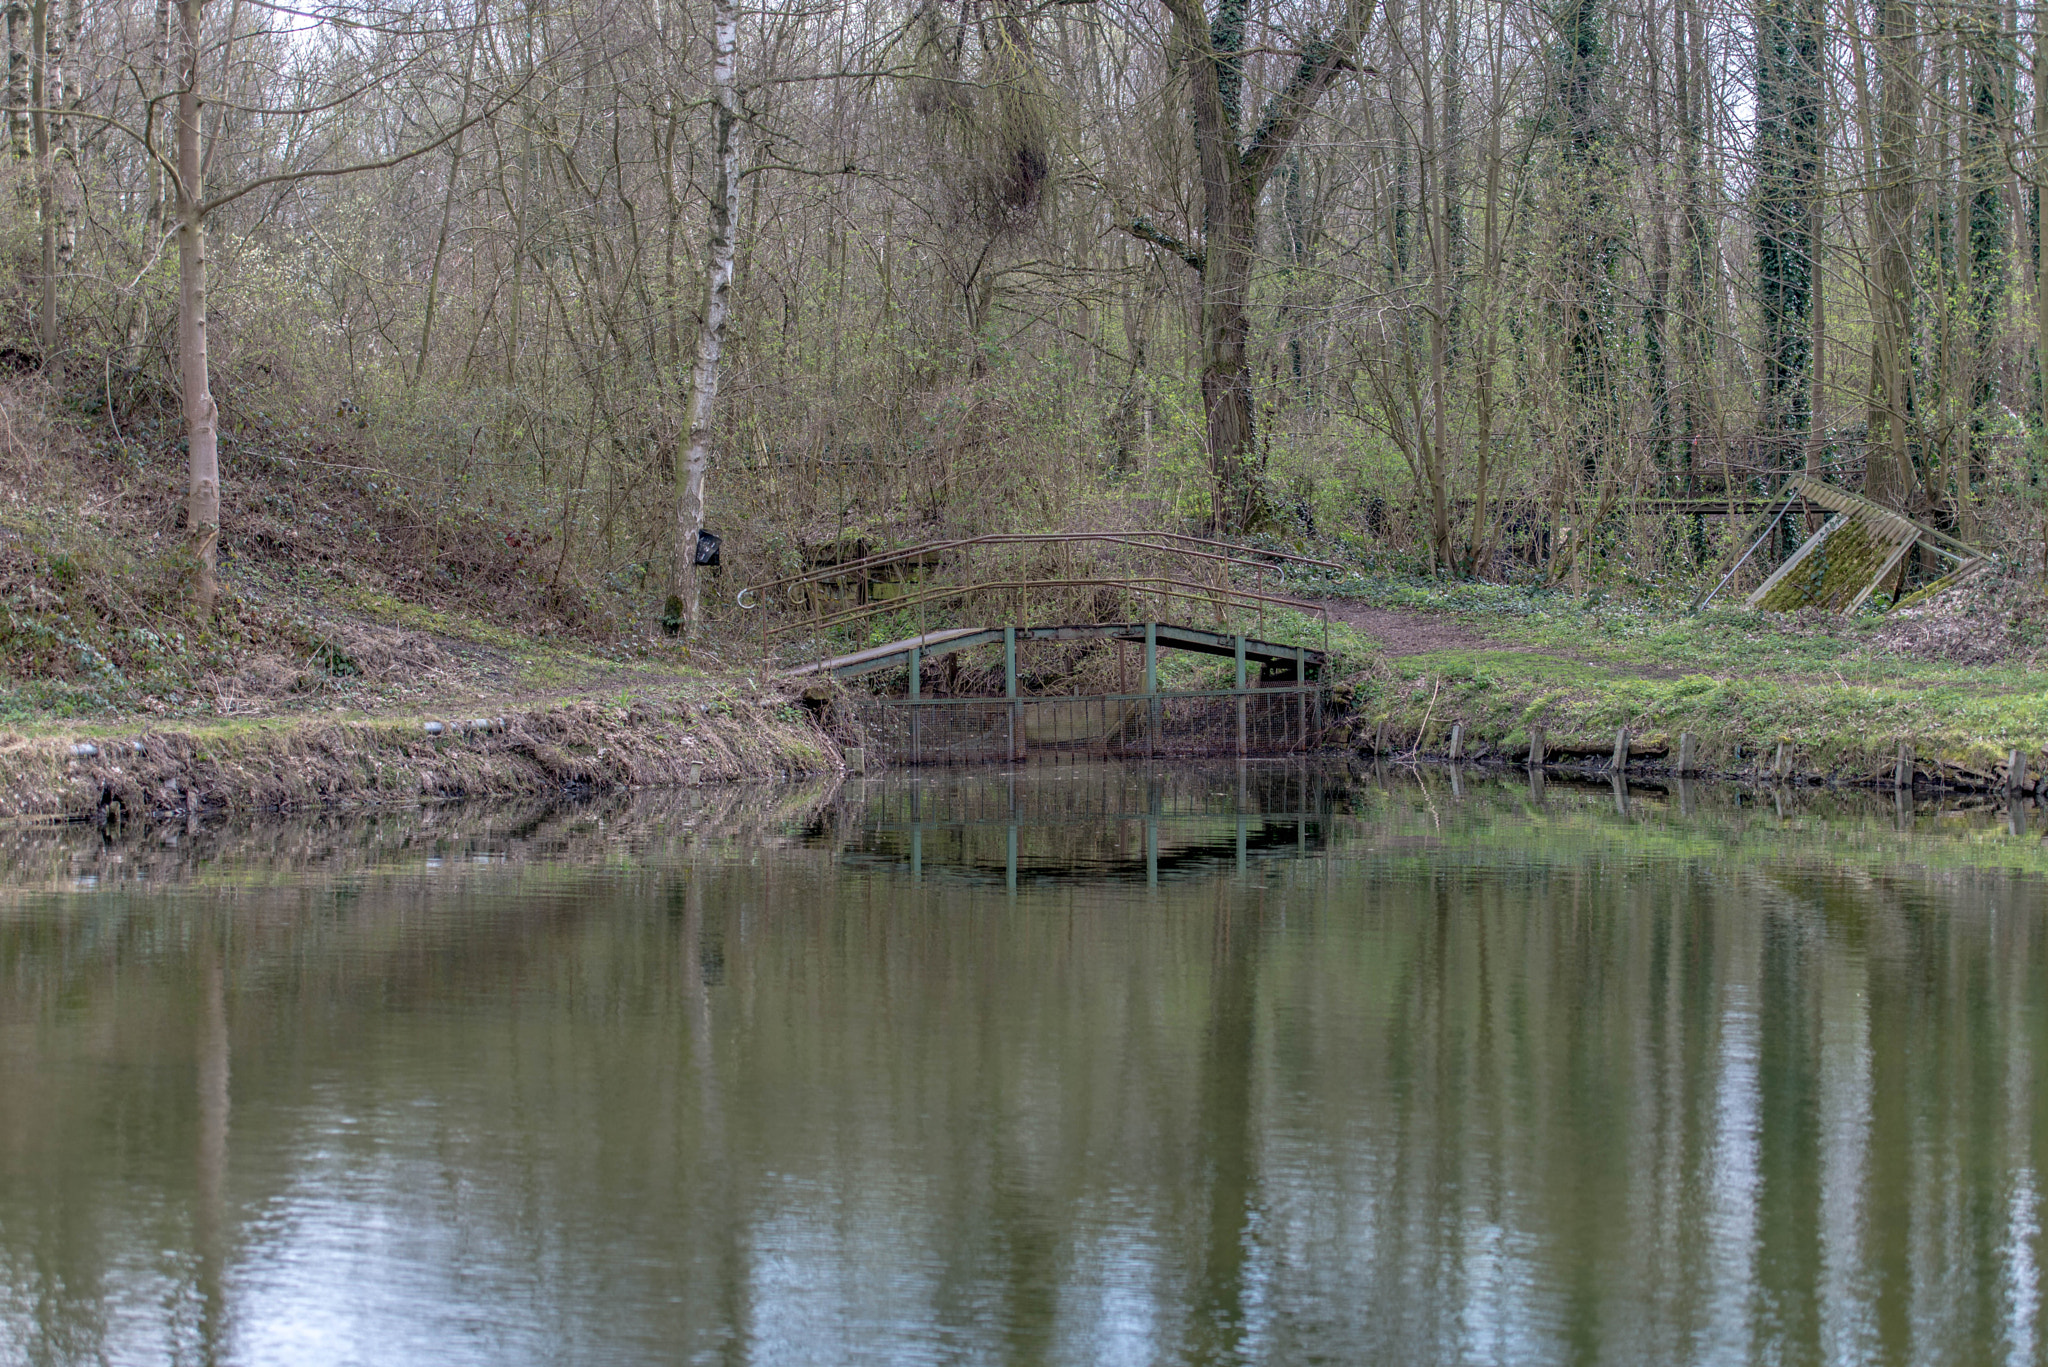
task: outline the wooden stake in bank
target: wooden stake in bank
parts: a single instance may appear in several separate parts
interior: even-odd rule
[[[1617,733],[1612,762],[1612,770],[1618,774],[1623,773],[1628,766],[1630,753],[1630,738],[1627,728],[1620,728]]]
[[[1463,755],[1463,749],[1464,727],[1462,722],[1453,723],[1450,740],[1449,755],[1450,760],[1454,762],[1462,761]]]
[[[1545,734],[1542,728],[1531,728],[1527,764],[1532,767],[1542,767],[1546,761],[1546,747]]]
[[[1694,733],[1687,731],[1681,733],[1677,766],[1675,772],[1682,776],[1689,775],[1696,772],[1696,739]]]
[[[2016,748],[2010,752],[2008,767],[2007,782],[2008,791],[2016,793],[2026,790],[2028,786],[2027,759],[2024,751]]]
[[[1894,788],[1901,791],[1909,791],[1913,786],[1915,763],[1914,745],[1910,740],[1901,740],[1894,775]]]

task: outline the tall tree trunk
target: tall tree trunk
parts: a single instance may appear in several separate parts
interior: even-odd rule
[[[1660,484],[1669,482],[1671,400],[1668,349],[1668,319],[1671,267],[1671,242],[1667,200],[1669,180],[1665,169],[1663,71],[1659,5],[1652,0],[1647,13],[1648,39],[1645,56],[1649,68],[1650,206],[1651,259],[1644,319],[1644,352],[1651,407],[1651,460]]]
[[[2042,97],[2048,90],[2048,10],[2037,9],[2034,16],[2033,53],[2033,117],[2034,149],[2032,166],[2036,228],[2035,344],[2043,431],[2048,433],[2048,247],[2044,247],[2044,237],[2048,237],[2048,100]],[[2043,575],[2048,578],[2048,550],[2044,550]]]
[[[8,56],[5,97],[8,140],[16,159],[26,159],[30,153],[30,134],[28,112],[30,105],[29,87],[31,66],[32,14],[27,0],[5,0],[5,21]]]
[[[1195,126],[1204,215],[1205,245],[1201,302],[1202,367],[1200,379],[1213,484],[1211,530],[1244,530],[1263,520],[1266,511],[1256,465],[1256,438],[1249,366],[1250,286],[1256,250],[1256,191],[1247,185],[1239,146],[1246,14],[1245,0],[1222,0],[1209,30],[1204,72],[1215,87],[1215,97],[1196,101]]]
[[[1812,203],[1817,195],[1820,166],[1820,16],[1815,0],[1765,0],[1757,21],[1755,142],[1757,165],[1753,207],[1758,268],[1757,299],[1763,334],[1763,429],[1772,444],[1766,459],[1775,471],[1791,470],[1800,454],[1809,421],[1813,279]]]
[[[1433,559],[1447,574],[1456,572],[1449,479],[1455,466],[1448,416],[1451,406],[1449,374],[1455,342],[1456,292],[1452,278],[1454,241],[1458,228],[1455,174],[1449,170],[1455,153],[1449,142],[1448,115],[1455,106],[1455,74],[1448,63],[1456,44],[1446,23],[1445,38],[1453,47],[1442,69],[1442,107],[1428,56],[1422,59],[1419,82],[1423,95],[1423,145],[1420,150],[1420,201],[1428,231],[1430,286],[1430,397],[1429,444],[1433,451],[1431,504]],[[1427,24],[1429,6],[1422,9]]]
[[[147,161],[147,198],[138,271],[129,301],[122,355],[123,368],[132,375],[140,371],[150,318],[149,293],[146,277],[164,229],[171,193],[156,147],[156,125],[153,119],[149,125],[150,141],[144,150]],[[171,62],[171,0],[156,0],[150,43],[150,94],[153,98],[169,86]]]
[[[59,220],[56,247],[56,266],[59,279],[69,276],[75,258],[77,221],[83,199],[77,163],[79,125],[83,108],[82,56],[79,49],[84,27],[84,0],[61,0],[63,11],[61,28],[50,58],[53,116],[52,132]],[[66,66],[60,58],[68,56],[72,65]]]
[[[1498,68],[1487,122],[1485,180],[1481,209],[1482,239],[1479,300],[1470,353],[1474,376],[1475,455],[1474,504],[1466,551],[1466,572],[1475,576],[1484,574],[1490,555],[1493,520],[1489,514],[1489,485],[1495,414],[1495,369],[1498,364],[1502,265],[1502,151]]]
[[[1969,264],[1969,335],[1966,347],[1968,446],[1956,480],[1961,533],[1967,538],[1976,534],[1978,487],[1986,477],[1989,459],[1989,429],[2000,401],[1998,327],[2009,284],[2009,226],[2004,192],[2005,140],[2014,107],[2015,73],[2009,46],[2018,36],[2002,32],[2002,12],[1996,7],[1968,16],[1965,47],[1969,85],[1969,115],[1964,128],[1963,191],[1967,199],[1967,256]]]
[[[714,132],[716,144],[715,181],[710,207],[705,300],[689,400],[687,446],[677,472],[678,494],[675,529],[673,586],[663,624],[670,633],[682,632],[686,640],[697,640],[702,619],[697,554],[704,525],[705,488],[713,438],[712,428],[734,268],[734,240],[737,205],[736,124],[737,7],[734,0],[716,0],[713,37]]]
[[[61,98],[61,76],[53,69],[60,67],[61,37],[52,32],[54,0],[38,0],[32,8],[31,35],[31,138],[35,169],[40,253],[38,323],[38,338],[45,368],[55,363],[58,342],[58,219],[50,108],[54,97]]]
[[[188,446],[187,528],[195,564],[194,601],[202,616],[211,616],[218,597],[217,562],[221,512],[217,442],[219,413],[210,392],[207,346],[207,287],[201,130],[203,103],[199,89],[203,0],[176,0],[179,28],[175,198],[178,222],[180,289],[177,332]]]
[[[428,360],[443,268],[463,161],[470,104],[473,88],[473,70],[477,47],[488,20],[488,2],[479,4],[470,43],[464,55],[459,125],[451,150],[447,181],[425,297],[418,350],[408,387],[416,387],[423,376]]]
[[[1917,485],[1909,447],[1912,406],[1908,360],[1913,290],[1911,241],[1916,201],[1919,60],[1913,0],[1881,0],[1878,9],[1877,52],[1881,86],[1878,122],[1878,161],[1877,220],[1872,227],[1872,379],[1868,415],[1868,449],[1864,491],[1875,500],[1904,508],[1915,500]]]
[[[1823,393],[1827,380],[1825,254],[1823,195],[1815,194],[1809,202],[1808,242],[1812,266],[1810,326],[1811,383],[1808,404],[1808,429],[1804,470],[1810,476],[1818,477],[1827,443],[1826,417],[1823,406]]]
[[[1212,22],[1199,0],[1166,0],[1182,51],[1187,54],[1203,218],[1203,242],[1194,252],[1137,222],[1130,229],[1140,237],[1171,248],[1202,271],[1200,332],[1206,436],[1213,486],[1210,521],[1214,530],[1239,530],[1255,525],[1267,515],[1254,425],[1249,354],[1251,282],[1256,253],[1256,207],[1269,177],[1293,144],[1304,121],[1340,71],[1348,68],[1370,21],[1374,0],[1348,0],[1335,35],[1310,34],[1294,75],[1273,96],[1248,142],[1241,142],[1246,0],[1220,0]]]
[[[1612,180],[1606,123],[1610,115],[1603,89],[1607,55],[1602,0],[1571,0],[1555,14],[1560,29],[1554,49],[1552,128],[1560,144],[1560,276],[1562,289],[1556,321],[1561,342],[1564,411],[1570,428],[1567,442],[1578,471],[1572,487],[1597,485],[1619,454],[1612,449],[1619,416],[1612,323],[1619,282],[1614,278],[1626,240]],[[1577,561],[1574,551],[1593,531],[1582,516],[1580,529],[1563,558],[1553,561],[1553,576],[1561,576]]]
[[[1704,18],[1699,0],[1677,0],[1673,23],[1673,77],[1680,148],[1681,250],[1679,289],[1680,332],[1677,361],[1681,392],[1684,492],[1698,492],[1700,441],[1713,438],[1720,428],[1713,375],[1717,346],[1713,318],[1718,246],[1706,202],[1709,180],[1704,159],[1708,66]],[[1695,554],[1705,554],[1703,523],[1694,522]]]

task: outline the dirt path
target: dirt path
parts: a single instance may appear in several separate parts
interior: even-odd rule
[[[1490,637],[1454,618],[1435,613],[1374,607],[1343,599],[1318,600],[1334,620],[1342,621],[1379,641],[1390,659],[1449,650],[1476,649],[1544,653],[1527,646]]]
[[[1349,599],[1318,599],[1334,620],[1342,621],[1380,642],[1387,657],[1393,660],[1445,651],[1474,650],[1519,654],[1584,665],[1603,674],[1650,679],[1678,678],[1688,670],[1677,667],[1599,659],[1591,656],[1544,648],[1489,635],[1461,619],[1440,613],[1368,606]]]

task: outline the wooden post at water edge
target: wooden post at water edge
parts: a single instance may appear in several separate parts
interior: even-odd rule
[[[1236,752],[1241,759],[1247,752],[1246,719],[1246,651],[1245,638],[1241,632],[1234,635],[1236,736]]]
[[[1146,621],[1145,626],[1144,655],[1144,692],[1147,698],[1147,758],[1156,755],[1159,739],[1158,735],[1161,719],[1159,701],[1157,695],[1157,621]]]
[[[1009,701],[1010,747],[1009,760],[1013,762],[1022,760],[1025,750],[1025,733],[1018,690],[1016,626],[1006,624],[1004,632],[1005,674],[1005,696]]]
[[[921,763],[921,710],[920,706],[922,662],[923,656],[921,636],[919,641],[911,646],[909,652],[909,674],[908,687],[911,764]]]

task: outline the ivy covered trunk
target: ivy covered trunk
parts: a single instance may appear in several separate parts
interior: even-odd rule
[[[1762,433],[1769,441],[1766,458],[1774,469],[1787,472],[1798,463],[1811,420],[1812,316],[1816,278],[1814,201],[1819,191],[1822,88],[1820,71],[1821,17],[1813,0],[1765,0],[1759,11],[1757,28],[1756,173],[1752,205],[1758,264],[1756,293],[1762,333]]]
[[[1918,489],[1908,441],[1913,414],[1909,355],[1914,285],[1911,238],[1917,198],[1916,174],[1920,63],[1913,0],[1881,0],[1877,7],[1880,96],[1871,293],[1872,341],[1865,494],[1877,501],[1903,509],[1915,501]]]

